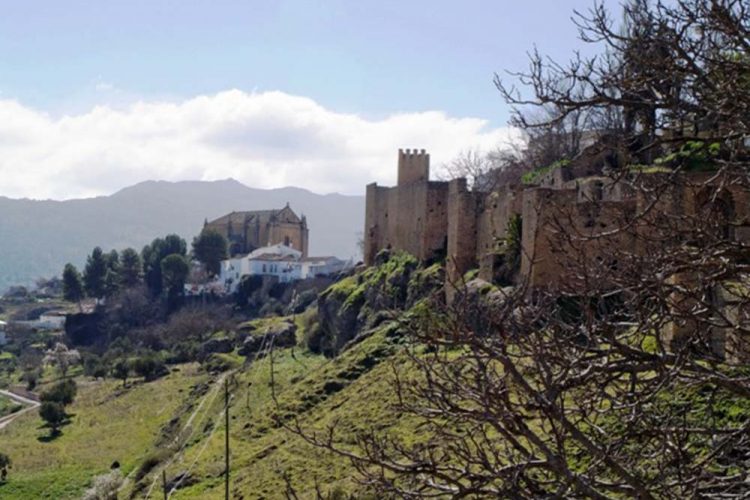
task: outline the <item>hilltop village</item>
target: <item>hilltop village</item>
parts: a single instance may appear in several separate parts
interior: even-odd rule
[[[221,295],[234,294],[243,278],[251,276],[264,276],[284,283],[332,275],[342,271],[352,265],[334,256],[308,256],[309,233],[306,217],[297,215],[288,204],[284,208],[276,210],[268,210],[233,212],[210,222],[205,221],[203,231],[219,233],[227,241],[229,258],[221,261],[220,271],[213,282],[206,285],[186,284],[186,293],[191,294],[202,293],[208,290]]]

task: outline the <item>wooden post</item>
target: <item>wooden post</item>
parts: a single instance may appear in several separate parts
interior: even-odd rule
[[[225,379],[225,500],[229,500],[229,469],[230,465],[229,450],[229,402],[228,379]]]
[[[166,468],[162,470],[163,491],[164,496],[164,500],[168,500],[168,490],[166,476]]]

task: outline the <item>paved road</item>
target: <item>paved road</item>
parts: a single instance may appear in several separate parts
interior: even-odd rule
[[[39,402],[14,393],[9,391],[0,389],[0,395],[5,396],[17,402],[26,406],[24,409],[9,415],[0,418],[0,429],[2,429],[8,425],[19,416],[25,413],[33,410],[39,406]]]

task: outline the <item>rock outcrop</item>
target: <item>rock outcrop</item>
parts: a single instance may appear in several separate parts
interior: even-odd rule
[[[383,251],[377,257],[376,265],[338,282],[323,292],[318,299],[318,309],[319,329],[315,334],[308,337],[308,345],[313,351],[332,356],[341,351],[347,343],[358,336],[371,330],[421,300],[431,296],[442,289],[444,281],[444,272],[442,266],[435,264],[426,268],[420,267],[416,258],[405,253]]]
[[[258,331],[254,331],[252,335],[247,336],[244,340],[238,352],[240,355],[247,356],[258,355],[264,349],[264,345],[268,346],[272,345],[277,348],[293,347],[296,343],[296,325],[287,321],[278,322],[270,324]]]

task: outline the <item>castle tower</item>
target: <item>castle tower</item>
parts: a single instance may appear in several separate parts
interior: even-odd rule
[[[448,298],[452,299],[455,290],[454,286],[461,285],[464,273],[476,265],[477,221],[480,198],[479,193],[469,191],[467,187],[467,180],[463,178],[450,180],[448,192],[447,243],[447,260],[446,264],[448,276],[448,281],[446,289]]]
[[[427,182],[429,179],[429,156],[424,149],[419,150],[415,149],[414,150],[408,149],[405,150],[399,149],[398,158],[398,186],[401,186],[418,182]]]

